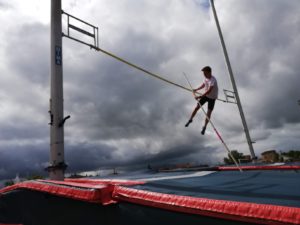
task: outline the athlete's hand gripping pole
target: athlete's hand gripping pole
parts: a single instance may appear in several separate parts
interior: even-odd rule
[[[215,132],[222,143],[232,159],[237,167],[240,171],[241,172],[243,172],[238,163],[227,146],[226,144],[217,130],[214,125],[210,118],[208,117],[205,111],[199,101],[197,101],[204,114],[206,117],[206,118],[212,126]],[[184,77],[186,78],[187,82],[192,90],[193,95],[196,100],[197,100],[197,97],[189,80],[186,74],[183,72]]]

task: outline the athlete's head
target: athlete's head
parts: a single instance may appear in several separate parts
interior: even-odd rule
[[[210,78],[211,76],[211,71],[212,71],[210,66],[206,66],[202,68],[203,73],[206,78]]]

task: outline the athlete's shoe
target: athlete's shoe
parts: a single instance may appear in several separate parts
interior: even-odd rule
[[[185,125],[185,127],[188,127],[190,123],[194,122],[193,121],[191,118]]]
[[[206,127],[205,125],[202,129],[201,134],[204,135],[205,133]]]

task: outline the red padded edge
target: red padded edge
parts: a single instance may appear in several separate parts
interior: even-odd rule
[[[91,202],[95,202],[100,203],[104,205],[116,202],[111,198],[111,194],[113,190],[115,185],[122,185],[129,186],[141,184],[146,183],[142,181],[114,180],[110,179],[101,179],[103,180],[95,179],[65,179],[64,181],[44,180],[40,180],[24,182],[20,183],[1,189],[0,190],[0,194],[2,194],[14,190],[22,188],[49,193],[55,195],[74,199]]]
[[[300,166],[292,165],[282,165],[280,166],[241,166],[239,167],[243,170],[300,170]],[[238,170],[240,169],[234,166],[220,166],[216,168],[218,169],[216,170],[223,171],[233,171]]]
[[[114,187],[111,185],[97,185],[95,186],[79,184],[63,182],[56,181],[58,182],[39,181],[29,181],[20,183],[4,188],[0,190],[0,195],[17,189],[26,189],[43,192],[48,193],[55,195],[78,200],[91,202],[95,202],[100,203],[104,205],[116,202],[111,198],[111,195]]]
[[[53,184],[62,185],[70,187],[75,187],[91,189],[99,188],[101,189],[106,187],[110,184],[106,183],[93,184],[77,182],[65,181],[46,180],[36,180],[42,182],[43,182],[47,184]]]
[[[259,224],[270,224],[274,225],[281,224],[279,225],[288,224],[300,224],[300,208],[289,207],[272,205],[251,203],[220,200],[182,196],[158,193],[118,186],[114,189],[112,197],[116,200],[129,202],[147,206],[159,208],[178,212],[194,214],[213,217],[217,218],[234,220]]]
[[[74,179],[67,178],[69,179],[65,179],[65,181],[73,182],[78,183],[80,183],[85,184],[83,183],[95,185],[100,184],[109,184],[114,185],[131,186],[145,184],[145,182],[143,181],[126,180],[108,179]]]

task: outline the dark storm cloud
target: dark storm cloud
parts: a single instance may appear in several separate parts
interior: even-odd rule
[[[154,132],[167,121],[174,122],[178,114],[178,110],[174,110],[174,105],[169,104],[176,95],[175,88],[171,87],[160,81],[146,75],[142,72],[109,58],[102,56],[97,64],[92,67],[92,71],[88,74],[83,75],[84,71],[78,72],[78,82],[89,87],[88,90],[81,86],[80,90],[76,89],[66,95],[72,96],[68,103],[72,109],[70,111],[76,112],[82,121],[81,126],[85,124],[89,126],[88,130],[102,138],[126,138],[146,135]],[[140,65],[145,65],[146,68],[152,71],[156,71],[162,63],[170,57],[168,47],[164,46],[160,41],[143,35],[132,33],[130,36],[126,34],[120,43],[115,43],[116,48],[120,50],[119,54],[130,59]],[[88,105],[89,103],[94,110],[93,114],[88,117],[80,113],[81,109],[78,105]],[[176,106],[180,106],[182,102],[176,102]],[[124,42],[128,43],[127,47],[124,47]],[[77,72],[75,70],[72,75]]]
[[[29,139],[27,140],[34,139],[42,139],[46,136],[48,135],[48,129],[45,129],[45,125],[44,127],[43,124],[35,124],[34,121],[27,122],[27,124],[24,120],[24,122],[15,124],[16,123],[11,123],[5,124],[7,123],[1,123],[1,126],[0,141],[2,140],[6,141],[13,140],[23,140]]]
[[[19,24],[17,21],[13,29],[9,30],[7,34],[10,38],[6,40],[4,51],[5,55],[4,61],[7,68],[5,72],[6,80],[2,79],[2,84],[6,84],[2,89],[1,103],[2,114],[0,122],[1,127],[0,140],[0,164],[1,170],[6,172],[0,173],[0,179],[5,179],[15,177],[17,173],[21,176],[26,176],[34,174],[41,174],[46,175],[44,169],[48,161],[49,149],[48,137],[49,133],[47,109],[48,96],[44,97],[44,90],[48,89],[49,79],[49,59],[47,55],[49,55],[48,38],[48,27],[39,23],[35,23]]]
[[[46,168],[48,160],[49,151],[47,147],[46,143],[40,144],[36,143],[28,144],[23,144],[22,141],[19,145],[20,140],[12,144],[5,146],[1,146],[0,151],[0,171],[4,171],[0,175],[0,180],[5,179],[9,179],[14,178],[18,173],[20,177],[31,176],[29,175],[39,174],[46,175],[46,172],[44,172],[45,167]]]
[[[72,156],[67,158],[68,172],[74,172],[88,170],[94,170],[98,168],[107,166],[116,165],[118,161],[111,156],[117,149],[113,147],[107,145],[101,144],[96,145],[87,143],[78,143],[75,145],[71,145],[67,146],[66,150],[66,154]]]
[[[170,132],[176,131],[172,127],[178,125],[178,118],[183,116],[184,99],[179,95],[177,89],[151,77],[145,76],[145,74],[104,55],[96,55],[98,60],[87,58],[83,69],[76,67],[74,62],[65,60],[66,98],[65,96],[66,111],[71,112],[71,118],[66,129],[66,136],[71,136],[66,148],[73,152],[80,149],[76,155],[66,152],[71,165],[78,170],[96,169],[100,167],[113,166],[121,166],[152,163],[156,161],[176,161],[187,160],[188,156],[195,152],[195,141],[191,141],[191,145],[177,146],[176,139]],[[114,48],[118,50],[118,54],[151,71],[158,71],[161,64],[170,58],[174,50],[165,45],[158,38],[146,36],[133,31],[125,34],[119,42],[114,43]],[[92,141],[98,141],[102,142],[109,141],[120,142],[116,148],[103,144],[89,144],[83,145],[79,143],[72,144],[72,135]],[[153,150],[157,153],[149,153],[150,149],[155,141],[164,142],[163,147]],[[131,144],[123,146],[122,142],[124,138]],[[115,152],[125,156],[121,158],[116,157]],[[86,156],[80,160],[81,154]]]
[[[122,147],[121,143],[117,150],[128,156],[117,162],[110,161],[110,164],[117,164],[127,165],[152,163],[156,161],[184,161],[192,158],[190,156],[195,150],[195,144],[198,140],[189,140],[191,144],[179,143],[176,139],[176,135],[181,135],[181,131],[173,128],[180,123],[183,129],[183,123],[181,118],[184,116],[184,99],[181,95],[181,91],[174,87],[148,76],[143,73],[112,59],[101,56],[99,62],[95,62],[95,66],[91,66],[91,72],[88,74],[83,71],[75,71],[67,65],[73,65],[72,61],[67,63],[66,67],[72,70],[71,74],[78,78],[77,82],[81,83],[80,90],[76,89],[71,90],[67,95],[72,97],[67,104],[66,111],[69,107],[77,119],[74,121],[81,130],[80,135],[87,137],[91,140],[114,140],[117,142],[121,139],[131,140],[131,147]],[[118,50],[118,54],[152,71],[158,71],[161,65],[172,57],[174,52],[174,48],[170,48],[157,38],[133,32],[129,34],[125,33],[120,42],[114,43],[114,47]],[[157,149],[155,154],[149,153],[155,141],[164,142],[164,146]],[[88,116],[83,108],[90,108]],[[142,139],[137,145],[136,139]],[[201,151],[201,146],[198,146],[198,152]],[[178,134],[173,135],[173,132],[178,132]],[[85,85],[90,88],[84,89]],[[88,148],[85,153],[89,154]],[[126,47],[123,43],[128,43]]]
[[[251,115],[249,120],[250,128],[254,129],[262,123],[266,129],[283,127],[285,123],[298,123],[300,119],[298,114],[296,101],[300,94],[298,86],[299,80],[299,64],[297,60],[299,57],[299,24],[300,18],[296,16],[300,6],[299,2],[295,1],[284,2],[282,1],[243,1],[242,4],[236,4],[231,14],[238,15],[239,20],[234,17],[228,17],[228,8],[230,4],[222,4],[225,8],[223,12],[226,20],[221,22],[225,27],[223,30],[227,39],[230,54],[238,88],[248,90],[241,93],[241,98],[244,106],[247,113]],[[269,7],[271,2],[274,7]],[[243,96],[244,93],[249,96]]]
[[[287,70],[282,72],[278,74],[274,74],[270,75],[275,77],[268,80],[274,83],[271,87],[266,87],[268,90],[267,94],[262,94],[260,99],[262,100],[257,103],[257,107],[261,109],[255,112],[256,118],[264,123],[267,128],[278,128],[282,126],[287,123],[295,124],[300,122],[299,111],[299,107],[297,103],[297,99],[300,95],[300,91],[297,83],[299,82],[299,74],[296,72],[291,72]],[[295,71],[299,71],[300,67],[298,66],[294,66]],[[284,82],[281,81],[284,80]],[[259,97],[259,95],[256,96]]]
[[[139,166],[145,169],[149,164],[154,165],[161,166],[165,164],[172,164],[185,162],[200,163],[211,163],[210,158],[206,153],[201,153],[201,158],[195,158],[195,155],[199,157],[199,148],[194,139],[194,145],[189,145],[183,144],[179,146],[174,145],[176,144],[171,145],[169,149],[164,149],[164,151],[157,154],[152,154],[148,152],[140,153],[135,152],[137,149],[126,149],[127,152],[125,157],[121,159],[116,157],[115,154],[120,150],[117,148],[115,148],[108,145],[100,144],[78,143],[75,145],[69,145],[66,150],[66,154],[72,154],[72,155],[67,162],[68,166],[68,171],[69,173],[88,170],[95,170],[101,168],[127,167],[134,166]],[[207,152],[215,150],[206,148]],[[129,157],[133,154],[130,152],[134,152],[135,157]]]
[[[137,164],[142,162],[145,166],[147,162],[152,164],[173,163],[182,163],[189,162],[207,164],[211,163],[210,159],[213,158],[210,154],[215,152],[215,149],[214,149],[207,147],[202,146],[202,145],[199,141],[198,137],[194,137],[196,138],[192,138],[189,140],[193,143],[192,144],[184,143],[179,144],[179,145],[176,143],[170,144],[168,149],[166,149],[158,154],[150,156],[147,156],[142,159],[142,161],[139,159],[135,159],[133,162]]]
[[[144,75],[145,74],[106,56],[102,55],[98,56],[100,60],[86,60],[85,67],[89,67],[88,74],[85,70],[77,69],[72,61],[65,61],[66,68],[65,73],[66,80],[70,84],[66,88],[66,111],[72,112],[72,118],[69,123],[70,129],[74,133],[75,127],[80,127],[80,131],[76,130],[80,136],[86,138],[91,141],[96,140],[104,141],[109,140],[118,142],[122,139],[131,140],[131,146],[122,147],[121,143],[115,151],[128,155],[121,159],[115,157],[103,164],[103,160],[99,160],[97,164],[92,163],[93,167],[86,165],[86,161],[79,162],[81,169],[87,168],[94,169],[101,166],[116,165],[121,165],[146,164],[154,161],[160,158],[167,161],[172,160],[183,155],[188,155],[194,151],[194,143],[189,146],[185,146],[184,151],[171,151],[172,148],[181,150],[184,148],[175,143],[169,146],[172,141],[172,135],[162,135],[162,133],[167,133],[166,129],[172,132],[172,127],[178,125],[178,117],[182,117],[183,105],[183,98],[178,94],[178,90],[172,86],[166,85],[160,81]],[[148,37],[133,31],[125,34],[120,42],[114,43],[114,48],[118,50],[118,54],[152,71],[158,71],[160,65],[171,57],[173,49],[171,49],[158,39],[154,37]],[[149,154],[146,146],[152,146],[149,140],[166,142],[164,147],[170,150],[158,149],[156,154]],[[90,148],[86,146],[84,153],[91,156],[97,153]],[[134,147],[137,138],[142,139],[142,143],[136,144],[142,148]],[[70,135],[68,127],[66,127],[66,133]],[[164,151],[161,157],[160,151]],[[169,137],[171,140],[165,140]]]
[[[11,71],[14,71],[20,75],[23,79],[27,79],[31,82],[41,85],[45,86],[49,84],[49,68],[50,64],[49,55],[49,27],[45,25],[38,23],[27,23],[20,25],[18,25],[9,33],[10,39],[6,47],[6,54],[9,67]]]
[[[0,10],[5,10],[10,8],[10,5],[5,2],[1,0],[0,3]]]
[[[210,5],[210,4],[209,0],[194,0],[195,4],[196,4],[207,9],[209,9]]]

